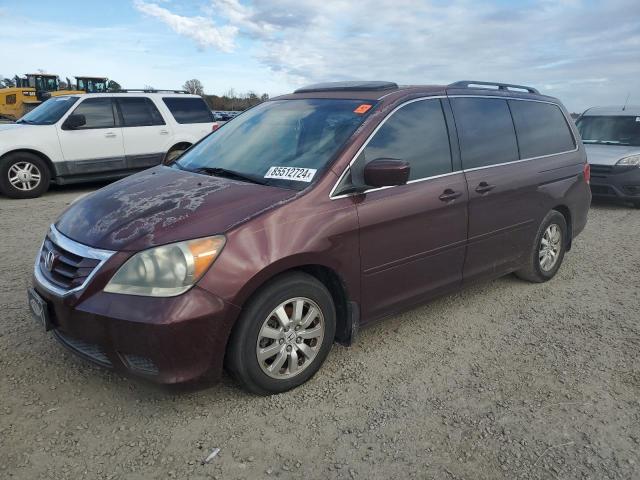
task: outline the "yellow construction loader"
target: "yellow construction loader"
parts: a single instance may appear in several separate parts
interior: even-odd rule
[[[15,87],[5,88],[0,89],[0,118],[12,120],[16,120],[52,96],[57,96],[71,94],[79,94],[86,92],[83,90],[76,90],[68,88],[61,90],[58,75],[39,73],[27,74],[23,77],[14,77]]]

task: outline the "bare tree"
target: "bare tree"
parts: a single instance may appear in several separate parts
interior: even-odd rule
[[[197,79],[192,79],[185,82],[182,88],[192,94],[203,96],[204,94],[204,88],[201,82]]]

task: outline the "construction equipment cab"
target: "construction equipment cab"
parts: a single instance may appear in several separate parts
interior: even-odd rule
[[[86,77],[75,76],[77,90],[83,91],[87,93],[104,93],[108,91],[108,78],[102,77]]]
[[[31,73],[22,77],[14,76],[15,87],[0,89],[0,118],[3,118],[15,121],[39,105],[44,101],[53,96],[65,95],[84,92],[67,89],[60,90],[60,84],[59,77],[53,74],[37,73]]]
[[[189,147],[217,128],[212,112],[201,97],[178,91],[128,91],[118,93],[81,94],[52,97],[13,124],[0,125],[0,193],[12,198],[32,198],[42,195],[49,187],[50,182],[61,184],[116,179],[160,163],[171,164]]]

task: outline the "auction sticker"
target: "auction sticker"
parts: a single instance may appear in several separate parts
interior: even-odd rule
[[[311,182],[318,169],[277,166],[271,166],[263,178],[287,180],[307,182]]]

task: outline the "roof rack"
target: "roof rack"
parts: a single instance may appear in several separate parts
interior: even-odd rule
[[[378,81],[343,81],[339,82],[333,82],[319,83],[300,88],[294,91],[294,93],[324,92],[337,91],[377,91],[393,89],[398,89],[398,85],[394,82]]]
[[[449,88],[472,88],[478,85],[480,88],[489,87],[497,87],[498,90],[520,90],[525,91],[529,93],[536,94],[541,94],[536,88],[521,85],[501,83],[495,82],[490,82],[467,80],[463,80],[452,83],[447,86]]]
[[[185,90],[163,89],[120,89],[115,92],[109,92],[112,93],[177,93],[188,94],[191,93]]]

